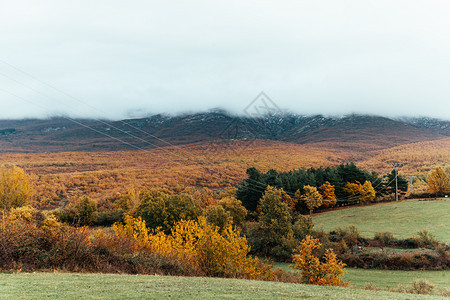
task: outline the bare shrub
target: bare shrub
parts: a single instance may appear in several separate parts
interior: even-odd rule
[[[428,295],[431,294],[435,287],[436,286],[428,281],[429,280],[423,279],[415,279],[411,285],[403,285],[399,284],[396,289],[388,289],[391,291],[403,293],[418,294],[424,294]]]
[[[411,287],[410,292],[416,294],[431,294],[431,293],[435,287],[436,286],[428,281],[429,280],[423,279],[418,279],[413,282]]]
[[[379,291],[381,289],[377,287],[374,283],[370,282],[368,283],[366,283],[364,287],[365,290],[375,291]]]
[[[450,297],[450,288],[445,288],[447,287],[440,289],[438,293],[440,296],[445,297]]]

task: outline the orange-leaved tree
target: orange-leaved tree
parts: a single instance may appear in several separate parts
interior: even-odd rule
[[[335,193],[335,189],[334,185],[331,185],[327,180],[324,184],[319,187],[319,191],[321,194],[324,200],[322,205],[325,207],[333,207],[337,202]]]
[[[322,245],[317,238],[315,239],[308,235],[294,251],[293,260],[294,264],[293,268],[300,270],[302,274],[302,279],[305,283],[317,285],[342,286],[346,284],[341,277],[343,276],[345,271],[343,267],[347,266],[337,258],[336,255],[332,249],[327,249],[322,262],[320,259],[314,252],[320,249]]]

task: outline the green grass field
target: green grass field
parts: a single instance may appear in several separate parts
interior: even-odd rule
[[[435,236],[437,240],[450,243],[450,199],[443,199],[432,201],[406,200],[398,202],[393,202],[367,206],[363,206],[348,208],[317,214],[313,216],[313,221],[315,225],[315,229],[321,229],[328,231],[340,227],[345,227],[349,225],[355,225],[359,230],[363,236],[372,237],[377,232],[391,232],[396,238],[406,238],[414,235],[421,230],[426,230],[430,232]]]
[[[359,288],[363,288],[368,283],[373,283],[378,287],[383,289],[390,288],[394,288],[401,284],[409,285],[416,279],[425,279],[434,284],[435,284],[436,288],[445,288],[450,286],[450,272],[446,271],[404,271],[388,270],[366,269],[346,268],[346,273],[344,276],[344,280],[350,283],[351,286]],[[289,263],[275,263],[274,266],[288,271],[293,271]]]
[[[436,288],[445,288],[450,286],[450,272],[446,271],[407,271],[387,270],[365,269],[346,268],[345,280],[349,281],[353,287],[362,287],[369,282],[373,283],[380,288],[394,288],[398,286],[398,284],[411,284],[416,279],[426,279],[431,283],[435,284]]]
[[[336,287],[323,287],[307,285],[229,279],[209,278],[199,278],[135,275],[76,274],[52,273],[18,273],[16,274],[0,274],[0,299],[169,299],[293,299],[443,299],[439,297],[425,296],[385,292],[378,292]]]

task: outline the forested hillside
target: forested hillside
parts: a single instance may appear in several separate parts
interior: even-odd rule
[[[149,149],[161,146],[188,144],[199,142],[220,142],[234,140],[241,141],[270,140],[312,145],[333,149],[342,149],[356,152],[385,149],[415,142],[432,141],[450,136],[450,122],[433,119],[392,119],[374,116],[354,115],[341,117],[307,116],[284,113],[264,116],[257,118],[246,116],[236,116],[219,110],[210,112],[172,116],[166,115],[155,115],[147,118],[122,120],[118,121],[57,118],[42,120],[0,120],[0,153],[11,152],[97,151],[136,150],[142,148]]]

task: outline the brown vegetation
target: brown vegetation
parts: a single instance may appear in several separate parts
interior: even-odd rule
[[[285,171],[301,167],[326,167],[349,161],[355,161],[358,167],[384,174],[391,170],[388,161],[397,160],[409,163],[400,172],[404,175],[428,175],[428,171],[434,166],[444,165],[450,161],[450,138],[442,140],[418,143],[396,147],[386,150],[363,153],[347,150],[328,148],[323,145],[311,146],[272,141],[235,142],[228,147],[224,145],[211,151],[210,143],[200,143],[156,150],[116,152],[73,152],[26,154],[1,154],[0,164],[17,165],[32,174],[38,197],[37,206],[42,207],[56,207],[63,201],[73,201],[82,196],[88,196],[99,202],[100,209],[103,201],[117,198],[119,194],[125,194],[133,189],[166,188],[179,193],[189,187],[196,189],[206,187],[216,191],[235,186],[246,177],[245,170],[251,166],[263,171],[273,169]]]

